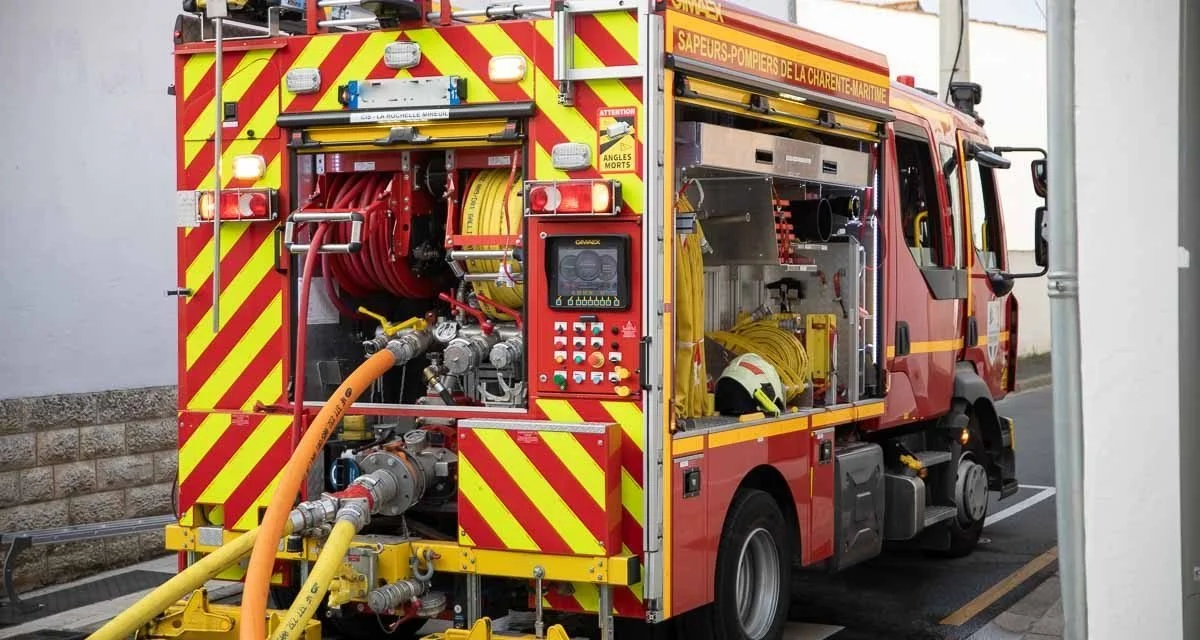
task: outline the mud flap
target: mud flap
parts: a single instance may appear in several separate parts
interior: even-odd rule
[[[1001,443],[999,450],[990,452],[992,458],[993,468],[998,470],[999,474],[989,474],[989,489],[999,492],[1001,500],[1014,495],[1020,489],[1016,474],[1015,439],[1014,422],[1012,418],[1005,416],[999,416]]]

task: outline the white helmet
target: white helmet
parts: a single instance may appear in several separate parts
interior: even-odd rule
[[[782,410],[785,404],[784,387],[775,367],[759,355],[752,353],[747,353],[737,357],[725,368],[717,382],[713,407],[722,415],[743,415],[764,410],[775,411]],[[775,406],[765,406],[759,396],[763,396]]]

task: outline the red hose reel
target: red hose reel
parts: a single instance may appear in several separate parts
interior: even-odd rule
[[[318,179],[317,190],[302,211],[353,211],[363,215],[362,243],[359,252],[346,254],[322,254],[322,266],[333,301],[345,315],[357,315],[344,304],[332,289],[333,284],[353,297],[360,298],[384,291],[399,298],[420,299],[434,297],[437,280],[416,275],[408,257],[412,234],[413,211],[429,212],[428,197],[423,191],[414,191],[405,184],[397,185],[410,179],[406,173],[327,173]],[[329,244],[342,244],[351,242],[351,229],[349,224],[331,224],[325,240]],[[401,198],[400,191],[406,192],[407,200]]]

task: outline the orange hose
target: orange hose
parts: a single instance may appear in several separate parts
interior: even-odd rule
[[[366,389],[395,365],[395,356],[385,348],[373,355],[355,370],[338,388],[314,419],[283,471],[281,479],[264,515],[247,568],[241,606],[240,640],[263,640],[266,636],[266,611],[270,580],[279,543],[296,497],[314,462],[347,410]]]

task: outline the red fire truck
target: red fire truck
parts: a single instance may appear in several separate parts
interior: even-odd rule
[[[503,627],[535,637],[653,633],[679,621],[697,637],[777,639],[787,618],[792,564],[838,572],[879,554],[887,541],[909,541],[939,555],[966,555],[978,542],[991,491],[1007,498],[1017,491],[1012,424],[994,404],[1014,387],[1017,322],[996,173],[1010,165],[984,134],[978,85],[955,84],[953,106],[890,76],[883,55],[717,0],[576,0],[463,8],[446,1],[346,0],[191,2],[175,27],[179,225],[179,523],[167,529],[167,546],[180,552],[180,576],[94,636],[113,639],[136,629],[151,637],[220,632],[245,639],[372,635],[382,627],[399,637],[489,638]],[[172,604],[213,577],[246,581],[240,606],[209,605],[201,588],[185,603]]]

